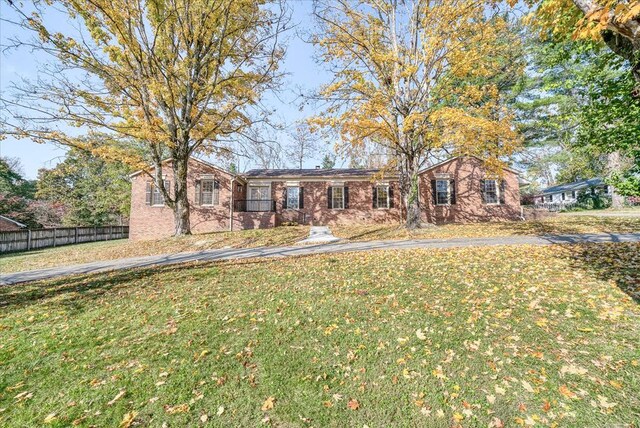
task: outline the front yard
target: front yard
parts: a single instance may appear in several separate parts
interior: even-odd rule
[[[0,272],[14,272],[121,258],[175,253],[220,248],[246,248],[264,246],[284,246],[291,245],[308,236],[309,226],[297,226],[268,229],[201,234],[185,237],[146,241],[136,241],[122,240],[67,246],[28,252],[0,255]],[[334,235],[347,241],[393,240],[408,239],[444,239],[460,237],[488,237],[524,235],[591,233],[627,233],[640,231],[640,217],[605,217],[562,215],[543,220],[518,222],[467,224],[452,224],[409,231],[398,225],[336,226],[330,227]]]
[[[640,306],[629,295],[640,297],[640,244],[607,244],[586,246],[500,247],[398,252],[385,251],[139,270],[0,288],[0,426],[247,426],[382,426],[466,427],[559,426],[565,427],[634,426],[640,418]]]

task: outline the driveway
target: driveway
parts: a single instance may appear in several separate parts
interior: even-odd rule
[[[448,248],[478,246],[517,245],[540,245],[625,242],[640,242],[640,233],[630,233],[626,234],[591,234],[569,235],[525,236],[478,238],[468,238],[356,242],[284,247],[264,247],[244,249],[216,249],[182,253],[121,259],[6,274],[0,276],[0,285],[11,285],[25,282],[43,280],[73,275],[95,273],[153,266],[159,266],[193,262],[216,261],[256,258],[292,257],[296,256],[378,250],[396,250],[426,248]]]

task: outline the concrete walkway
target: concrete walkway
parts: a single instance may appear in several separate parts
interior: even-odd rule
[[[447,248],[477,246],[516,245],[539,245],[624,242],[640,242],[640,232],[624,234],[596,234],[498,237],[484,238],[464,238],[442,239],[355,242],[287,247],[265,247],[241,249],[216,249],[185,253],[129,258],[29,271],[4,274],[0,277],[0,285],[10,285],[25,282],[49,279],[73,275],[95,273],[117,270],[201,261],[215,261],[251,258],[280,257],[376,250],[396,250],[426,248]]]
[[[331,243],[340,241],[340,238],[335,237],[327,226],[310,226],[310,232],[309,237],[298,242],[296,244],[304,245],[313,244]]]

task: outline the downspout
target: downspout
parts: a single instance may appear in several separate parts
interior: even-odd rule
[[[233,231],[233,216],[234,196],[234,186],[235,176],[232,176],[231,181],[230,179],[231,195],[230,199],[229,220],[230,220],[229,227],[229,232]]]

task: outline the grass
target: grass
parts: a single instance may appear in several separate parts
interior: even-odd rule
[[[485,237],[527,235],[561,234],[596,233],[627,233],[640,231],[640,217],[605,217],[560,215],[542,220],[533,220],[517,222],[497,222],[474,224],[451,224],[424,228],[412,231],[406,229],[398,225],[376,225],[332,227],[332,232],[338,237],[353,241],[384,240],[413,239],[442,239],[460,237]]]
[[[392,252],[383,251],[129,271],[0,288],[0,426],[14,427],[49,426],[190,426],[439,427],[560,426],[564,427],[633,426],[640,418],[640,306],[630,296],[640,298],[640,244],[604,244],[563,247],[502,247]]]
[[[308,236],[309,226],[297,226],[268,229],[202,234],[179,238],[172,238],[149,241],[136,241],[120,240],[61,247],[28,252],[0,255],[0,272],[13,272],[131,257],[174,253],[226,247],[233,248],[290,245]],[[349,241],[416,239],[442,239],[458,237],[484,237],[526,235],[588,233],[627,233],[640,231],[640,217],[596,217],[561,215],[556,217],[535,221],[470,224],[452,224],[409,231],[398,225],[332,226],[331,230],[337,236]]]
[[[86,263],[102,260],[110,260],[122,258],[175,253],[208,249],[225,248],[248,248],[252,247],[290,245],[308,236],[309,232],[309,226],[297,226],[295,227],[284,227],[201,234],[183,237],[141,241],[118,240],[57,247],[33,251],[0,255],[0,272],[15,272],[67,265]]]

